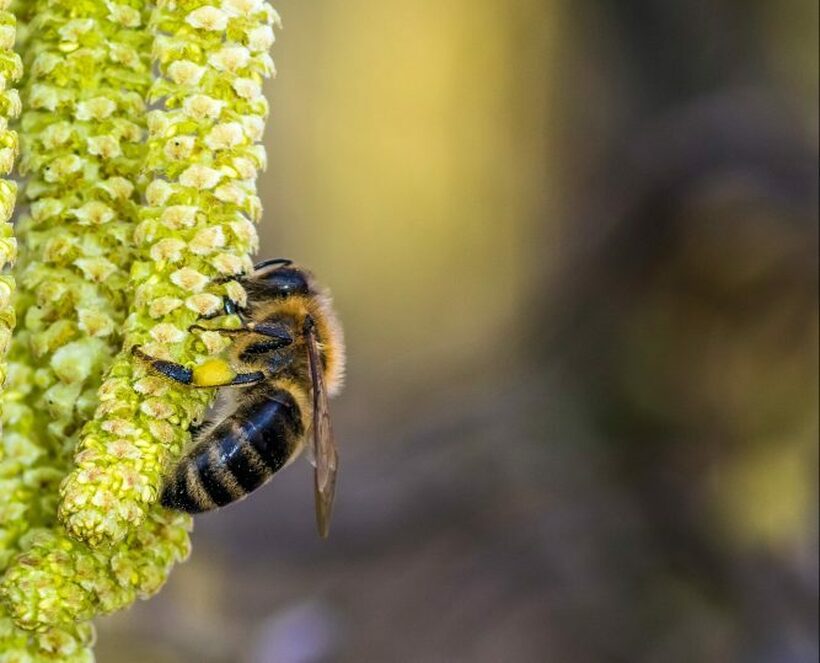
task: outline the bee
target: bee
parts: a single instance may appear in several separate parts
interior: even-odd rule
[[[318,286],[310,273],[283,258],[258,263],[250,275],[239,280],[247,292],[247,305],[240,307],[225,297],[224,314],[238,314],[242,324],[239,328],[213,328],[195,324],[189,331],[217,331],[232,337],[228,360],[211,359],[194,368],[151,357],[134,345],[131,353],[147,363],[150,369],[170,379],[193,388],[236,388],[227,400],[227,409],[194,431],[192,445],[166,478],[160,502],[168,508],[194,514],[229,505],[259,488],[307,447],[314,470],[316,520],[320,536],[327,537],[335,489],[338,457],[328,409],[328,399],[340,390],[344,369],[344,346],[341,328],[327,293]]]

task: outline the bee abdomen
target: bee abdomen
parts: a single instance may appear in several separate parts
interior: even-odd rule
[[[240,406],[205,435],[180,461],[164,487],[161,502],[166,507],[191,513],[197,513],[223,506],[240,499],[263,484],[286,463],[297,449],[304,431],[299,406],[291,394],[281,388],[270,391],[260,392],[259,396]]]

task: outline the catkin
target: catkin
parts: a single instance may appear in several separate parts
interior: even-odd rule
[[[16,227],[20,241],[15,307],[19,323],[10,349],[7,387],[2,397],[4,426],[0,464],[0,569],[17,555],[13,568],[26,568],[25,551],[44,533],[55,531],[59,483],[67,472],[81,427],[95,411],[102,376],[122,342],[120,332],[127,313],[126,285],[134,253],[132,241],[139,205],[138,176],[146,161],[146,96],[151,83],[147,6],[140,2],[108,2],[101,0],[42,0],[17,5],[26,16],[25,77],[22,98],[20,174],[27,178],[21,203],[28,204]],[[0,616],[0,649],[9,660],[90,661],[91,626],[71,623],[57,630],[38,622],[38,635],[22,633],[18,627],[33,622],[4,590],[5,603],[11,617]]]
[[[148,113],[145,202],[134,235],[136,258],[125,290],[133,296],[124,326],[125,342],[98,393],[96,412],[83,431],[74,469],[62,486],[60,516],[66,532],[57,529],[38,534],[7,573],[1,589],[17,623],[33,629],[68,624],[74,620],[120,609],[159,590],[173,564],[188,555],[190,518],[161,508],[157,503],[164,471],[178,458],[189,439],[186,429],[204,414],[214,390],[193,390],[149,374],[129,351],[134,344],[153,356],[192,365],[224,350],[229,341],[215,332],[191,333],[188,327],[204,316],[221,312],[224,296],[242,304],[246,293],[232,278],[251,270],[250,254],[258,248],[255,224],[262,214],[255,181],[266,160],[260,142],[269,106],[262,93],[262,80],[275,72],[268,52],[279,17],[264,0],[160,1],[152,17],[153,57],[160,74],[149,96],[162,107]]]

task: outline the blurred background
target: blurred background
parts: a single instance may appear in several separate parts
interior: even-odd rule
[[[99,662],[206,663],[449,662],[798,663],[818,661],[818,4],[810,0],[518,0],[510,3],[485,0],[280,0],[285,27],[274,50],[280,76],[268,88],[273,110],[266,135],[271,165],[260,184],[265,204],[262,256],[288,256],[310,266],[332,289],[346,329],[349,361],[347,388],[333,404],[342,463],[333,533],[326,543],[315,536],[309,465],[297,462],[249,501],[197,519],[193,553],[158,598],[100,622]]]

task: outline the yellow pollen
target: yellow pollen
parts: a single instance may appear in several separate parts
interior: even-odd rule
[[[204,387],[221,385],[231,381],[237,375],[227,362],[221,359],[210,359],[193,369],[193,383],[198,386],[204,386]]]

